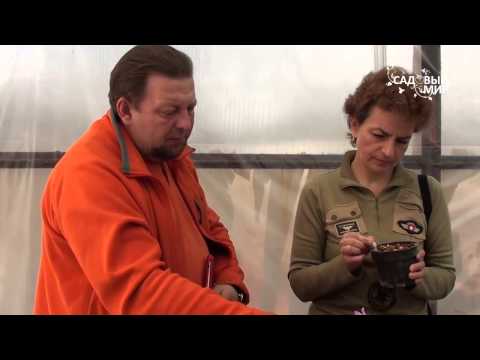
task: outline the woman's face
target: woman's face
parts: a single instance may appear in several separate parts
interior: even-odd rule
[[[404,116],[393,112],[388,112],[376,106],[371,109],[370,114],[360,126],[354,117],[351,122],[351,127],[352,135],[357,138],[357,151],[355,161],[367,172],[379,176],[389,176],[392,172],[394,168],[402,159],[408,147],[409,142],[414,132],[415,125],[412,121],[408,121]]]

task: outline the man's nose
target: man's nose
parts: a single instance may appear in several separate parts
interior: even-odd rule
[[[193,115],[187,110],[180,112],[176,122],[176,127],[180,129],[189,130],[191,129],[193,121]]]

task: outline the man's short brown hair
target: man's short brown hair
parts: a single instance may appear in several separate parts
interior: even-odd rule
[[[184,78],[191,78],[193,75],[193,65],[191,59],[184,53],[166,45],[140,45],[134,47],[122,56],[111,72],[110,81],[109,102],[114,112],[115,110],[116,102],[122,96],[137,106],[143,97],[147,80],[150,75],[156,73],[175,79]]]

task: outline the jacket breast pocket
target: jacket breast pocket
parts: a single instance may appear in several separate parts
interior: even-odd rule
[[[356,201],[349,203],[335,206],[326,213],[325,222],[325,228],[327,235],[327,239],[335,242],[339,242],[343,235],[349,232],[357,232],[365,235],[367,232],[361,209]]]
[[[422,200],[413,193],[400,194],[395,204],[393,220],[393,232],[404,235],[410,240],[419,241],[425,241],[427,229]]]

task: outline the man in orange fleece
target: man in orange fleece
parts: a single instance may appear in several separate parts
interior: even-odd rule
[[[111,110],[92,124],[85,134],[70,148],[53,170],[48,180],[42,200],[42,251],[34,311],[38,314],[265,314],[260,310],[248,307],[249,296],[233,245],[217,214],[208,206],[190,155],[194,151],[186,144],[193,126],[196,101],[193,77],[193,66],[190,57],[170,46],[135,46],[121,58],[111,73],[109,98]]]

